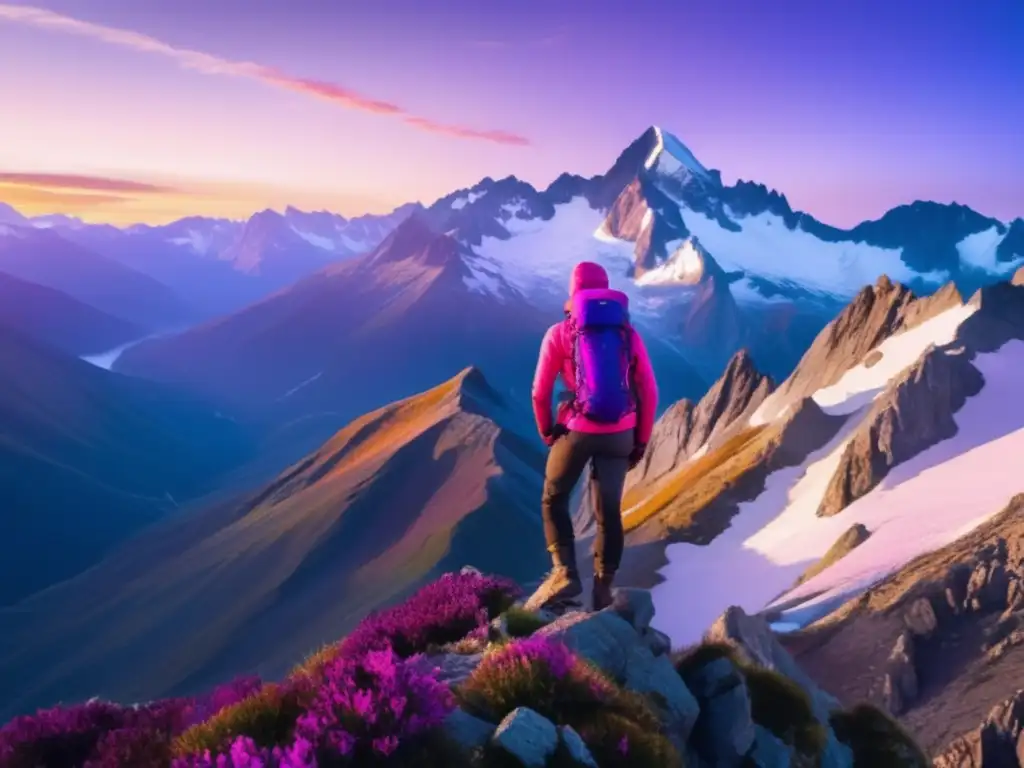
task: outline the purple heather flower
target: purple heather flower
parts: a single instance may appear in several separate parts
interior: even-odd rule
[[[629,743],[628,736],[623,735],[618,745],[618,750],[623,756],[627,756],[629,751]]]
[[[562,643],[538,636],[534,636],[514,641],[503,648],[486,657],[481,666],[490,669],[496,669],[518,667],[532,667],[538,663],[544,664],[555,678],[561,679],[569,675],[576,663],[576,657],[569,648]]]

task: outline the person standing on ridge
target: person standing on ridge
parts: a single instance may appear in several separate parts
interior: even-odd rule
[[[569,504],[572,492],[587,465],[591,462],[597,530],[594,552],[593,610],[601,610],[612,602],[611,587],[622,557],[624,542],[621,503],[626,473],[641,461],[653,429],[658,393],[652,366],[643,341],[629,321],[628,296],[610,288],[607,273],[598,263],[580,262],[572,272],[564,320],[549,329],[543,339],[532,388],[533,409],[538,429],[549,449],[542,498],[542,514],[546,541],[554,568],[525,605],[528,611],[576,599],[583,590],[576,561],[575,540]],[[559,404],[556,416],[552,416],[552,394],[560,373],[569,398]]]

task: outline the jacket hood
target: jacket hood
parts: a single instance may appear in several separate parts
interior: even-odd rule
[[[570,278],[569,287],[569,293],[570,299],[578,290],[609,289],[609,279],[606,271],[601,265],[591,262],[580,262],[574,268]]]

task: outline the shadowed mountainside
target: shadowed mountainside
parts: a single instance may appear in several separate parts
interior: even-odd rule
[[[0,527],[0,605],[73,575],[99,559],[110,547],[190,498],[210,489],[219,476],[249,456],[249,435],[236,423],[215,413],[212,409],[161,386],[109,373],[10,331],[0,332],[0,485],[4,489]]]
[[[274,677],[303,655],[346,632],[371,609],[395,602],[440,573],[467,562],[526,581],[535,578],[547,565],[536,502],[540,494],[543,457],[539,449],[505,427],[515,415],[474,368],[444,384],[355,420],[322,447],[253,495],[166,521],[143,534],[132,546],[79,577],[0,614],[0,620],[11,629],[0,659],[0,687],[14,692],[1,717],[61,698],[85,698],[98,693],[125,701],[197,690],[244,670]]]

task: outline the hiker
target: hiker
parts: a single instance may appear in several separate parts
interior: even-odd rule
[[[598,263],[580,262],[571,274],[565,320],[549,328],[543,339],[532,388],[533,408],[538,430],[549,448],[542,499],[543,528],[554,568],[525,605],[532,610],[576,599],[583,591],[577,566],[569,497],[589,462],[597,528],[594,550],[593,610],[600,610],[612,603],[611,587],[623,553],[624,542],[621,503],[626,473],[641,461],[652,431],[657,403],[657,388],[649,357],[642,340],[629,321],[627,295],[610,289],[607,273]],[[552,393],[559,373],[568,392],[552,418]]]

